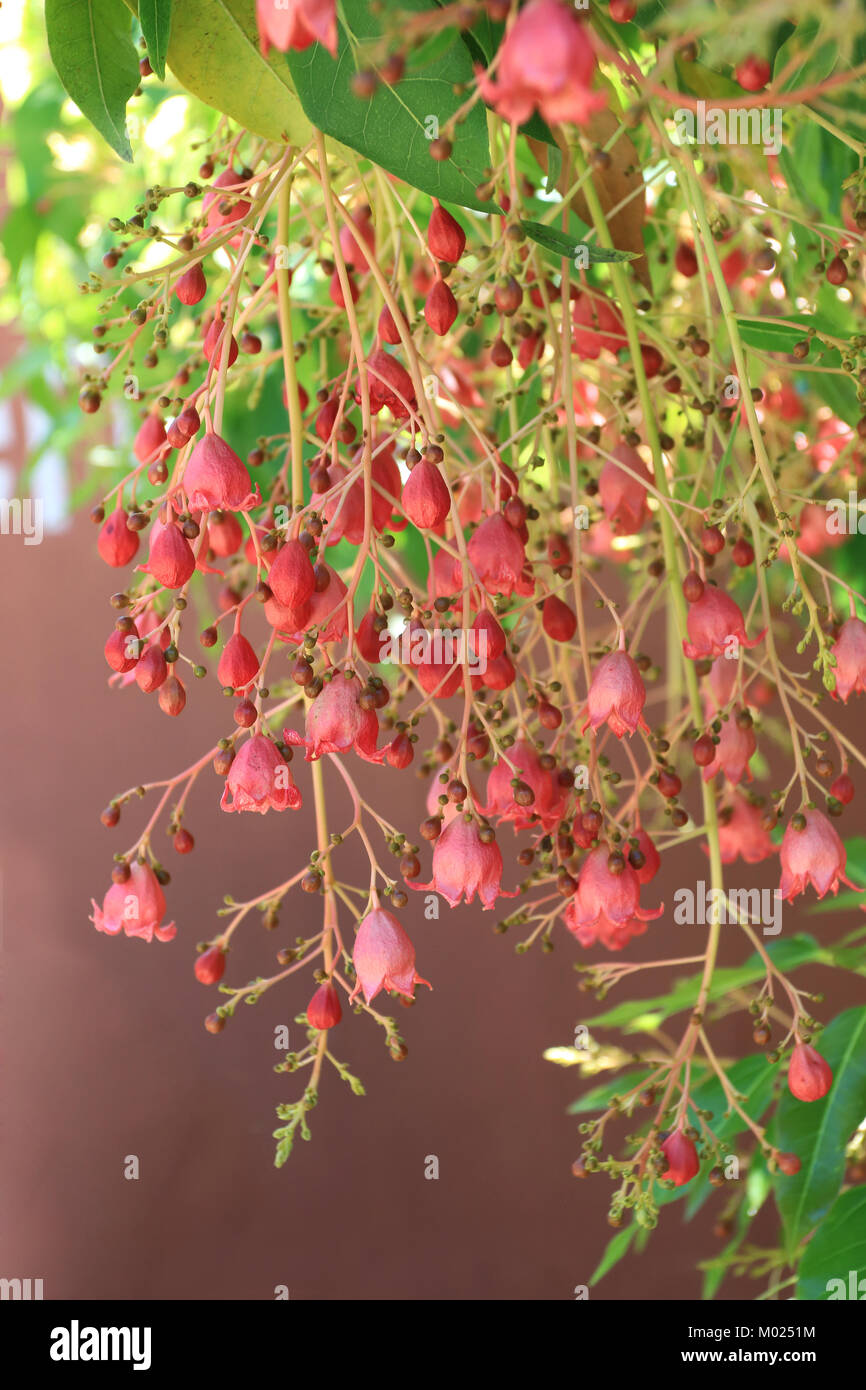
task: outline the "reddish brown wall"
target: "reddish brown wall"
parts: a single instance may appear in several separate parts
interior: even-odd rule
[[[117,789],[180,769],[221,732],[226,707],[214,684],[197,685],[185,716],[172,722],[135,689],[110,692],[100,649],[113,617],[106,598],[115,584],[95,557],[93,528],[85,521],[34,548],[8,536],[0,542],[4,653],[2,799],[4,1225],[1,1275],[44,1279],[47,1298],[271,1298],[276,1284],[287,1284],[294,1299],[569,1299],[574,1286],[587,1281],[606,1241],[607,1179],[574,1180],[568,1169],[579,1148],[575,1122],[563,1112],[577,1089],[576,1077],[541,1060],[545,1045],[567,1042],[594,1007],[576,990],[576,948],[563,936],[552,956],[514,957],[512,941],[492,934],[493,913],[444,909],[440,922],[425,922],[421,898],[413,895],[403,917],[417,945],[419,970],[435,984],[401,1019],[411,1054],[403,1064],[392,1063],[368,1019],[346,1018],[333,1046],[367,1085],[367,1098],[354,1098],[332,1073],[311,1121],[313,1136],[279,1173],[272,1168],[274,1104],[297,1094],[296,1080],[274,1074],[273,1028],[306,1003],[307,983],[246,1009],[215,1039],[201,1027],[212,996],[192,978],[194,942],[211,934],[221,893],[248,896],[287,875],[310,849],[307,815],[229,816],[217,810],[219,785],[209,772],[194,793],[188,820],[199,847],[184,861],[165,850],[175,876],[168,895],[179,936],[168,946],[99,936],[87,921],[90,896],[102,897],[114,848],[127,846],[141,822],[131,813],[113,834],[100,826],[97,813]],[[696,1258],[714,1252],[712,1204],[690,1227],[671,1212],[642,1260],[616,1269],[594,1298],[679,1298],[697,1295]],[[313,919],[317,901],[301,896],[272,935],[254,919],[231,958],[230,977],[236,982],[275,969],[275,952]],[[632,949],[646,956],[699,951],[702,928],[653,927]],[[389,813],[409,828],[418,822],[419,782],[387,770]],[[749,1046],[747,1021],[739,1017],[717,1031],[720,1053]],[[843,998],[833,975],[824,970],[825,1014],[858,998],[853,983]],[[799,916],[797,925],[836,935],[840,920]],[[140,1181],[122,1177],[127,1154],[141,1158]],[[440,1159],[440,1180],[424,1180],[425,1156]],[[732,927],[724,957],[744,954]],[[678,881],[669,873],[659,893],[669,898]]]

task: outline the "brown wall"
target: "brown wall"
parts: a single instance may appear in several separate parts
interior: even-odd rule
[[[422,897],[413,895],[402,917],[417,946],[419,969],[436,987],[400,1018],[411,1055],[395,1065],[369,1019],[347,1016],[334,1036],[334,1048],[367,1085],[366,1098],[355,1098],[333,1073],[327,1075],[309,1144],[301,1143],[283,1171],[272,1168],[274,1104],[299,1094],[298,1079],[274,1074],[273,1026],[291,1020],[308,998],[307,980],[240,1011],[219,1038],[206,1035],[201,1022],[214,997],[193,978],[194,942],[212,935],[222,892],[244,898],[287,876],[312,847],[308,815],[227,816],[218,810],[218,779],[203,775],[188,812],[198,849],[183,861],[165,848],[174,879],[167,893],[179,936],[168,945],[99,936],[88,922],[89,900],[107,887],[111,852],[133,840],[144,808],[127,813],[116,832],[104,831],[97,816],[111,795],[130,784],[179,771],[222,732],[227,708],[213,681],[196,685],[184,716],[172,721],[136,689],[109,691],[101,649],[113,616],[106,597],[117,585],[95,556],[93,527],[83,518],[67,533],[30,548],[14,536],[0,540],[4,717],[0,838],[2,866],[4,1277],[43,1277],[46,1298],[271,1298],[276,1284],[287,1284],[294,1299],[568,1299],[588,1279],[606,1241],[607,1178],[577,1182],[568,1171],[579,1147],[575,1121],[563,1112],[579,1087],[575,1076],[541,1060],[545,1046],[565,1042],[596,1007],[575,989],[577,948],[563,933],[552,956],[514,957],[512,940],[491,933],[497,914],[444,908],[440,922],[425,922]],[[716,1251],[712,1203],[689,1227],[670,1211],[643,1258],[616,1268],[592,1297],[632,1299],[696,1297],[695,1261]],[[275,951],[313,921],[319,901],[299,895],[271,935],[253,918],[229,960],[233,983],[275,970]],[[701,950],[702,929],[655,925],[630,951],[644,957]],[[417,825],[422,788],[412,774],[371,773],[387,782],[388,812],[408,829]],[[826,1015],[862,997],[862,989],[822,970]],[[748,1022],[741,1016],[716,1030],[720,1052],[749,1048]],[[842,920],[790,914],[784,926],[841,935]],[[127,1154],[140,1157],[140,1181],[122,1176]],[[440,1180],[424,1180],[425,1156],[440,1158]],[[732,927],[723,959],[746,954]],[[678,877],[668,872],[659,894],[669,899]],[[727,1284],[726,1296],[751,1296],[752,1287]],[[691,859],[680,882],[698,877]]]

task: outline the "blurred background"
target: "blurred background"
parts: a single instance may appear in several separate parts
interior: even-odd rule
[[[106,219],[135,205],[145,181],[182,182],[191,174],[190,147],[212,129],[213,115],[179,94],[146,88],[134,106],[146,171],[121,165],[86,127],[48,69],[38,7],[5,0],[0,13],[0,86],[4,108],[0,159],[0,493],[42,498],[47,532],[41,545],[0,537],[3,671],[0,921],[2,932],[2,1277],[42,1279],[46,1299],[271,1299],[280,1285],[298,1299],[569,1299],[589,1281],[608,1239],[608,1179],[575,1180],[569,1169],[579,1150],[578,1119],[565,1112],[586,1081],[542,1058],[549,1047],[567,1044],[600,1007],[577,990],[577,945],[560,935],[554,954],[515,957],[513,939],[492,933],[497,914],[463,909],[426,922],[420,894],[403,911],[423,975],[434,984],[400,1020],[410,1056],[394,1064],[370,1021],[347,1015],[334,1036],[334,1052],[367,1087],[360,1099],[329,1071],[310,1130],[281,1172],[273,1168],[275,1105],[300,1095],[299,1079],[275,1074],[274,1029],[286,1024],[295,1043],[311,979],[273,990],[212,1038],[201,1023],[216,1001],[193,977],[194,943],[213,935],[223,892],[243,901],[305,859],[314,833],[309,814],[228,817],[217,809],[221,783],[209,772],[199,780],[185,818],[198,847],[187,859],[164,853],[173,878],[167,894],[178,937],[167,945],[97,935],[87,916],[108,885],[112,852],[134,838],[147,807],[129,808],[113,834],[99,824],[99,812],[115,792],[185,767],[224,731],[225,703],[213,680],[195,684],[185,716],[171,721],[135,689],[110,690],[101,649],[114,615],[106,600],[115,583],[98,558],[86,507],[124,460],[137,420],[125,405],[107,402],[94,426],[77,408],[78,369],[95,363],[90,338],[97,298],[78,293],[108,243]],[[617,1266],[591,1293],[599,1299],[681,1299],[699,1295],[698,1260],[712,1257],[721,1198],[714,1198],[687,1224],[680,1209],[668,1211],[644,1254]],[[313,926],[319,902],[297,894],[270,934],[251,916],[229,958],[232,983],[276,970],[276,951]],[[410,773],[361,768],[360,779],[388,778],[389,815],[399,825],[418,824],[425,787]],[[634,959],[664,954],[694,954],[698,929],[665,923],[628,948]],[[825,1018],[858,999],[856,983],[819,967]],[[719,1055],[739,1056],[753,1049],[748,1017],[741,1015],[716,1029]],[[842,932],[843,922],[789,911],[784,929]],[[676,859],[653,887],[668,903],[679,880]],[[745,948],[733,927],[723,942],[722,963],[743,959]],[[773,1240],[775,1217],[769,1202],[754,1233]],[[503,833],[507,886],[517,881],[509,832]],[[720,1297],[751,1297],[753,1287],[727,1281]],[[772,863],[750,871],[759,886],[773,886]],[[327,769],[338,818],[346,797]],[[139,1178],[124,1177],[130,1155],[139,1159]]]

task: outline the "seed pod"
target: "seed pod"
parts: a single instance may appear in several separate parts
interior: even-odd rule
[[[218,983],[223,976],[225,968],[225,951],[218,946],[212,946],[197,957],[194,966],[195,977],[203,984],[210,985]]]
[[[430,253],[436,260],[454,265],[463,255],[466,244],[466,234],[456,219],[441,206],[438,200],[434,199],[434,205],[427,231],[427,243]]]
[[[145,693],[151,693],[161,687],[168,675],[168,668],[163,651],[158,645],[151,643],[146,648],[135,669],[135,680],[141,690]]]
[[[186,701],[186,693],[182,682],[174,675],[168,677],[159,689],[158,698],[160,707],[165,714],[176,717],[183,711]]]
[[[428,325],[437,336],[444,336],[452,326],[458,316],[458,304],[452,292],[443,279],[436,279],[425,301],[424,316]]]
[[[414,758],[414,746],[409,737],[404,731],[395,736],[386,751],[385,757],[390,766],[399,769],[403,769],[410,765]]]
[[[431,529],[439,527],[449,515],[451,500],[447,485],[438,468],[424,458],[411,471],[402,491],[401,502],[408,518],[420,529]]]
[[[199,303],[204,297],[207,291],[207,281],[200,262],[196,262],[188,268],[175,284],[174,291],[181,303],[187,306],[192,306]]]
[[[517,313],[522,303],[523,293],[519,284],[513,276],[509,276],[497,285],[494,296],[494,300],[497,310],[506,317],[510,317]]]
[[[704,583],[697,571],[692,570],[688,572],[684,578],[682,586],[684,595],[687,602],[691,604],[696,602],[702,597],[704,590]]]
[[[100,556],[106,564],[118,568],[126,566],[136,555],[140,543],[138,534],[127,526],[128,515],[119,503],[114,512],[103,523],[97,541],[97,546]]]
[[[322,983],[316,991],[307,1007],[307,1019],[310,1026],[320,1031],[324,1031],[338,1025],[342,1018],[342,1008],[336,987],[331,982],[327,981]]]
[[[559,642],[570,642],[574,635],[577,627],[577,619],[575,614],[569,606],[555,594],[550,594],[544,601],[542,612],[542,625],[546,634],[553,640]]]
[[[793,1050],[788,1069],[788,1084],[791,1092],[799,1101],[812,1102],[823,1098],[830,1090],[834,1076],[829,1065],[816,1049],[809,1044],[798,1043]]]

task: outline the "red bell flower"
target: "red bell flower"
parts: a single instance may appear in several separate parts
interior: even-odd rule
[[[427,228],[427,243],[429,252],[436,260],[454,265],[463,255],[466,244],[466,234],[459,222],[434,198],[433,209]]]
[[[124,883],[113,883],[106,893],[101,908],[92,899],[93,913],[91,920],[98,931],[114,936],[123,931],[128,937],[139,937],[150,943],[154,938],[160,941],[170,941],[176,934],[175,923],[161,925],[166,909],[165,896],[153,870],[149,864],[134,860],[129,866],[129,877]]]
[[[821,899],[829,891],[836,895],[840,881],[854,889],[858,887],[845,876],[847,854],[842,841],[827,816],[817,809],[806,809],[793,818],[786,828],[780,848],[781,868],[780,892],[783,899],[790,900],[804,892],[807,884],[811,884]]]
[[[366,915],[360,924],[354,943],[353,958],[357,981],[350,997],[350,1003],[362,990],[368,1006],[381,989],[392,990],[413,999],[416,984],[431,985],[415,971],[415,949],[410,939],[395,916],[381,907],[376,907]]]
[[[554,829],[563,817],[568,792],[558,780],[556,769],[543,766],[540,754],[530,742],[519,738],[507,751],[507,759],[500,758],[490,772],[486,788],[487,800],[484,814],[502,823],[512,822],[515,832],[540,823],[545,832]],[[535,799],[528,805],[522,805],[515,801],[511,783],[516,776],[532,790]]]
[[[845,704],[852,693],[866,693],[866,624],[857,617],[851,616],[842,626],[839,637],[831,651],[836,660],[835,673],[836,684],[832,695]]]
[[[621,925],[634,918],[644,922],[661,916],[663,905],[654,910],[641,909],[640,904],[640,882],[636,872],[627,861],[611,864],[612,855],[606,845],[600,845],[588,854],[581,867],[576,891],[571,901],[573,905],[573,920],[576,926],[595,925],[602,917],[616,925]]]
[[[649,731],[642,714],[646,698],[646,689],[635,661],[625,650],[624,632],[620,631],[619,648],[606,654],[597,665],[592,675],[587,702],[587,716],[581,731],[590,726],[596,731],[605,722],[617,738],[632,734],[639,728]]]
[[[574,352],[583,360],[596,360],[604,348],[615,354],[627,345],[627,337],[623,323],[617,311],[604,294],[576,288],[572,305],[572,319],[573,327],[572,344]]]
[[[622,444],[612,449],[612,457],[605,462],[598,479],[599,499],[606,517],[616,535],[623,536],[636,534],[645,526],[651,515],[647,500],[647,484],[652,484],[652,476],[640,455],[632,447]]]
[[[508,122],[522,126],[536,110],[551,126],[566,122],[585,125],[594,112],[605,107],[605,97],[590,90],[596,67],[596,58],[587,30],[576,17],[572,9],[558,0],[530,0],[507,32],[501,48],[494,78],[479,71],[479,89],[482,97]]]
[[[166,442],[166,432],[161,416],[153,412],[149,412],[138,429],[133,445],[133,451],[138,462],[143,463],[149,462],[157,456]]]
[[[280,605],[294,611],[301,610],[314,593],[316,582],[315,573],[306,548],[298,539],[289,539],[277,553],[268,571],[268,585]]]
[[[319,41],[336,59],[337,44],[336,0],[278,0],[256,0],[256,13],[262,54],[266,57],[271,46],[282,52],[289,50],[304,50]]]
[[[485,589],[490,593],[511,596],[521,579],[525,561],[524,547],[518,535],[500,512],[496,512],[484,519],[470,537],[467,548],[469,560]]]
[[[226,951],[218,946],[212,946],[198,955],[194,964],[194,973],[197,980],[206,985],[216,984],[224,976]]]
[[[289,745],[306,747],[306,762],[314,761],[328,753],[343,753],[353,748],[358,755],[368,762],[382,763],[386,750],[376,750],[379,726],[375,711],[363,709],[359,702],[362,691],[361,683],[355,675],[337,671],[309,705],[306,716],[306,734],[304,738],[292,730],[284,730],[284,739]]]
[[[575,902],[572,898],[566,907],[563,916],[567,928],[583,948],[590,948],[598,943],[612,951],[619,951],[625,948],[632,939],[645,933],[647,929],[647,922],[633,918],[621,923],[612,922],[602,914],[594,924],[582,923],[578,920]]]
[[[367,371],[371,412],[376,415],[386,406],[397,420],[406,419],[415,408],[417,400],[411,376],[397,359],[380,348],[373,351],[367,361]],[[356,399],[360,404],[360,388],[356,393]]]
[[[756,637],[750,640],[746,635],[743,615],[737,603],[723,591],[707,583],[700,598],[689,606],[687,618],[688,640],[683,642],[684,653],[689,659],[697,660],[725,655],[737,644],[750,648],[756,646],[764,637],[766,628]]]
[[[477,894],[485,910],[492,909],[498,897],[515,895],[501,889],[501,879],[503,868],[502,854],[494,839],[486,844],[481,838],[478,825],[474,818],[458,814],[454,816],[441,832],[435,843],[433,853],[432,880],[426,884],[411,883],[411,887],[419,891],[435,891],[445,898],[453,909],[465,898],[466,904],[471,903]]]
[[[264,815],[268,810],[300,809],[302,803],[301,793],[294,783],[289,767],[271,739],[256,733],[241,746],[230,767],[220,805],[227,812],[257,812]]]
[[[762,822],[762,811],[736,792],[729,805],[721,810],[719,818],[719,841],[722,863],[728,864],[740,857],[747,863],[758,863],[776,853],[776,848]],[[704,853],[710,852],[704,844]]]
[[[239,457],[220,436],[208,431],[195,445],[183,475],[182,484],[191,510],[207,511],[217,509],[236,511],[247,511],[261,500],[257,489],[252,489],[248,470]]]
[[[196,568],[196,558],[191,546],[178,525],[173,521],[165,523],[157,519],[152,523],[147,564],[136,567],[141,571],[149,574],[166,589],[179,589],[188,582]]]
[[[703,768],[703,780],[709,781],[722,771],[729,782],[737,785],[745,775],[751,780],[748,764],[757,747],[757,741],[751,724],[741,725],[736,717],[732,716],[722,721],[718,744],[715,745],[715,756],[712,762]]]

